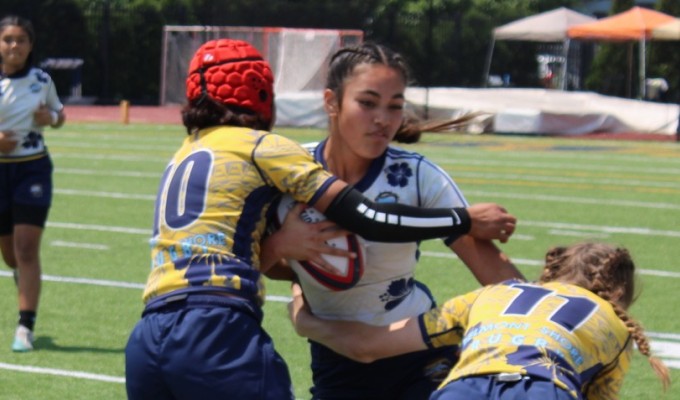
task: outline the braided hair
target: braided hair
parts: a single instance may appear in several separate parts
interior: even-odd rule
[[[413,83],[410,80],[410,70],[402,55],[385,46],[371,42],[365,42],[359,45],[342,48],[331,57],[326,82],[326,89],[333,91],[338,99],[342,99],[344,92],[344,83],[354,72],[359,65],[368,64],[384,65],[400,73],[406,85]],[[422,121],[412,113],[406,114],[393,140],[400,143],[415,143],[419,141],[423,132],[444,132],[467,124],[481,114],[477,113],[466,114],[458,118],[438,121]],[[343,101],[339,101],[340,106]]]
[[[628,251],[624,248],[596,242],[584,242],[568,247],[553,247],[546,254],[545,266],[539,281],[543,283],[557,281],[574,284],[592,292],[611,304],[615,313],[625,325],[636,344],[639,352],[646,357],[654,371],[661,381],[665,390],[670,384],[670,378],[668,369],[661,361],[651,355],[651,348],[648,340],[640,324],[627,314],[627,310],[635,300],[635,265]]]

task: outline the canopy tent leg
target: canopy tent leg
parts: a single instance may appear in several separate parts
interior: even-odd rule
[[[644,37],[640,39],[639,62],[639,98],[644,100],[646,97],[646,82],[645,84],[646,76],[646,40]]]
[[[569,53],[570,43],[570,39],[566,38],[563,43],[562,51],[563,55],[562,74],[562,78],[560,84],[560,90],[564,91],[567,87],[567,82],[569,70],[568,69]]]
[[[482,85],[484,88],[488,87],[488,81],[490,73],[491,62],[493,54],[495,43],[495,36],[493,36],[487,54]]]

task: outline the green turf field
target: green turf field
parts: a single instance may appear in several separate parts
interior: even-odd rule
[[[7,268],[0,269],[0,399],[124,399],[124,349],[127,337],[142,311],[141,292],[149,267],[148,243],[156,188],[165,164],[184,136],[181,126],[97,124],[69,124],[57,131],[49,130],[45,136],[55,164],[55,197],[43,243],[43,294],[36,331],[36,351],[25,354],[11,353],[10,346],[16,322],[16,301],[14,284]],[[637,354],[620,398],[625,399],[680,399],[680,218],[680,143],[660,143],[558,139],[544,137],[429,135],[420,144],[408,146],[430,157],[452,175],[471,202],[499,202],[519,218],[518,229],[510,242],[502,246],[529,279],[538,276],[543,255],[550,245],[571,243],[587,238],[622,244],[630,249],[639,267],[640,297],[631,312],[649,332],[655,349],[672,369],[675,385],[665,396],[644,358]],[[280,299],[288,295],[288,284],[268,281],[269,300],[265,308],[265,326],[274,338],[279,352],[288,360],[298,398],[308,398],[310,378],[305,340],[296,336],[288,321],[285,303]],[[440,300],[478,286],[459,261],[438,241],[425,242],[422,261],[417,272],[418,279],[427,283]],[[300,142],[322,138],[317,130],[280,130]]]

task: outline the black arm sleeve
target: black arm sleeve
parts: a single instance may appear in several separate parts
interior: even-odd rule
[[[419,208],[396,203],[386,204],[372,202],[351,186],[347,186],[335,197],[325,212],[326,217],[345,229],[357,234],[370,241],[389,242],[410,242],[437,238],[462,236],[468,233],[471,227],[471,220],[469,214],[465,208]]]

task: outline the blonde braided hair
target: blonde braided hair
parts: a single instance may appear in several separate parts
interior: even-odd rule
[[[651,355],[651,347],[641,325],[629,315],[626,311],[634,301],[635,287],[635,266],[628,250],[603,243],[591,242],[585,242],[567,247],[555,247],[546,252],[546,263],[539,282],[559,281],[574,284],[589,290],[611,304],[616,314],[625,325],[636,344],[639,352],[647,358],[650,365],[662,383],[664,390],[670,386],[670,377],[668,369],[661,361]]]

